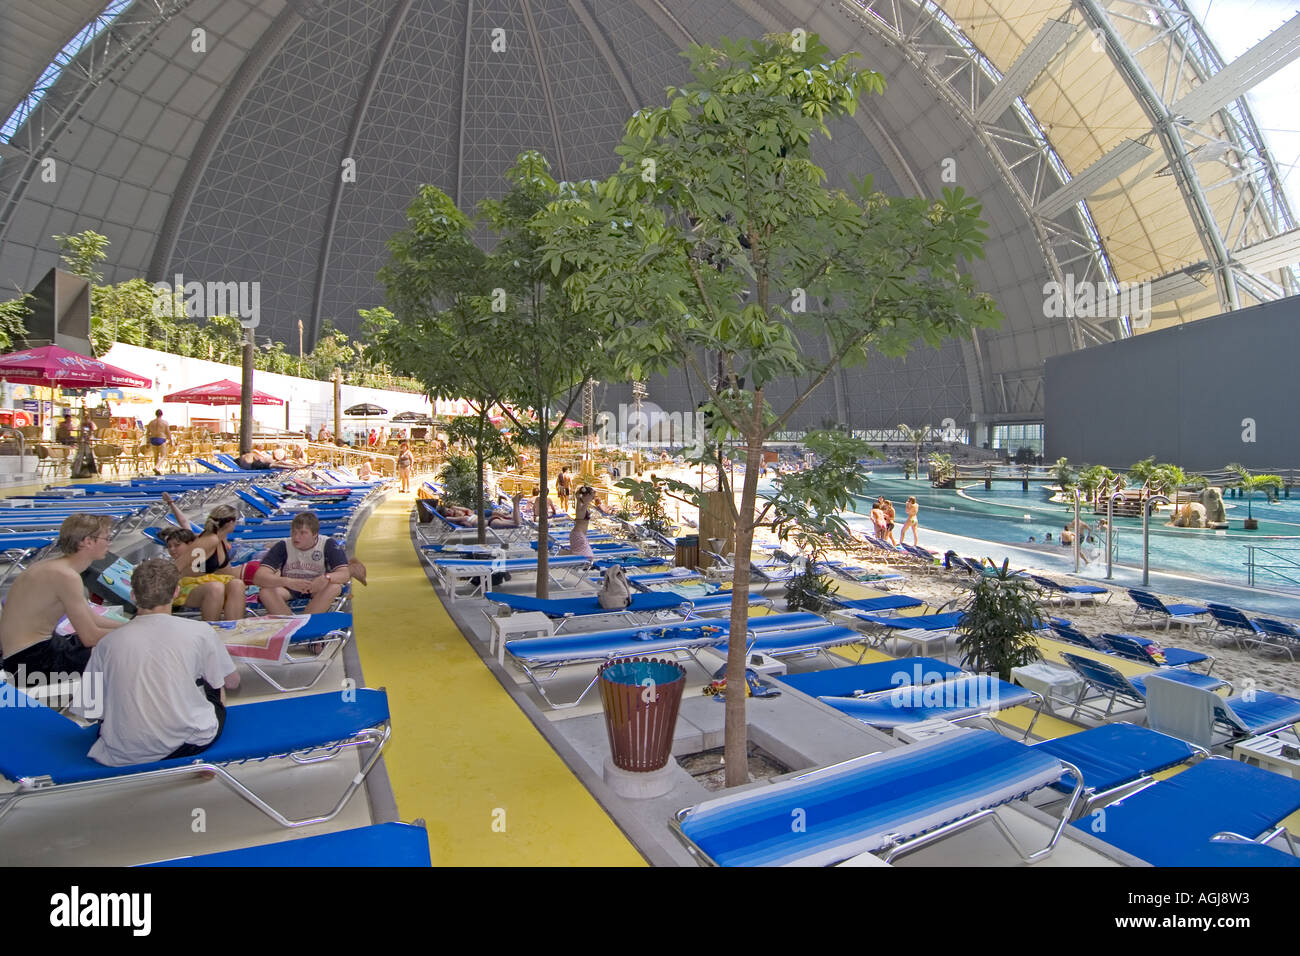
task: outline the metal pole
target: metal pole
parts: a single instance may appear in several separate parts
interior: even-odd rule
[[[1106,579],[1113,578],[1112,566],[1114,551],[1114,516],[1113,511],[1115,500],[1125,498],[1124,492],[1120,491],[1112,494],[1108,499],[1107,518],[1107,560]]]
[[[1149,586],[1149,520],[1152,506],[1159,503],[1169,503],[1170,499],[1163,495],[1155,495],[1148,498],[1143,509],[1143,575],[1142,582],[1144,588]]]
[[[247,332],[247,337],[243,347],[242,365],[241,414],[239,447],[241,455],[248,454],[252,449],[252,437],[253,421],[252,410],[253,404],[252,400],[254,371],[254,331],[250,328]]]
[[[1073,537],[1074,574],[1079,573],[1080,553],[1081,544],[1080,541],[1080,524],[1079,519],[1082,494],[1077,487],[1074,491],[1074,510]]]

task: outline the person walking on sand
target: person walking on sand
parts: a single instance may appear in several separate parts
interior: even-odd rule
[[[918,526],[917,515],[919,506],[914,496],[909,496],[905,505],[907,517],[906,521],[899,535],[899,544],[903,543],[907,530],[911,528],[913,535],[913,540],[914,546],[919,546],[917,535]]]

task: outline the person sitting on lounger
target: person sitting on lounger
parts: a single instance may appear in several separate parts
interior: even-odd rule
[[[519,503],[523,493],[518,493],[512,500],[512,505],[503,505],[489,509],[487,525],[493,528],[520,527],[520,516]],[[448,522],[459,527],[478,527],[478,515],[471,509],[445,503],[438,511]]]
[[[136,617],[96,644],[82,679],[102,681],[102,724],[88,756],[106,766],[124,766],[198,754],[212,746],[226,722],[223,689],[236,689],[240,681],[230,654],[211,627],[205,623],[170,617],[174,599],[179,593],[179,572],[171,559],[155,558],[140,563],[132,574],[132,595],[138,609]]]
[[[93,647],[122,622],[94,614],[86,600],[81,574],[108,555],[113,519],[103,515],[73,514],[61,523],[57,546],[62,556],[34,564],[16,579],[8,594],[0,621],[0,648],[3,652],[3,668],[24,682],[27,676],[80,672],[85,669]],[[65,615],[75,633],[60,636],[56,630]]]
[[[259,587],[261,604],[272,614],[285,615],[290,613],[288,602],[297,597],[310,597],[305,613],[312,614],[326,612],[352,576],[349,560],[342,546],[332,538],[320,536],[319,518],[311,511],[296,514],[290,525],[290,538],[276,542],[268,551],[254,575],[253,583]]]
[[[161,535],[168,552],[176,566],[180,577],[175,607],[200,608],[203,621],[220,621],[225,613],[227,620],[242,619],[245,615],[245,588],[242,579],[220,571],[208,572],[205,567],[211,560],[196,543],[198,537],[187,526],[163,531]]]
[[[202,577],[202,583],[210,583],[216,580],[216,576],[223,576],[223,611],[226,620],[239,620],[245,616],[245,593],[242,579],[232,567],[230,560],[232,548],[228,538],[238,524],[239,512],[230,505],[218,505],[211,510],[202,531],[190,545],[189,567],[168,549],[185,579],[180,584],[188,601],[195,579]],[[192,523],[167,492],[162,492],[162,499],[171,509],[179,527],[187,530]],[[205,612],[203,620],[218,620],[218,617],[209,617]]]

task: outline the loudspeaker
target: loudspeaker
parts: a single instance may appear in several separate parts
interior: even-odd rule
[[[32,314],[27,320],[26,347],[33,348],[53,344],[87,356],[91,356],[90,327],[90,285],[87,280],[53,267],[32,291]]]

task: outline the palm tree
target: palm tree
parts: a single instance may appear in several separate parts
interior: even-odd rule
[[[915,474],[919,475],[920,456],[922,448],[932,429],[931,425],[925,425],[918,429],[913,429],[905,423],[898,426],[899,431],[903,434],[904,440],[914,445]]]
[[[932,483],[937,487],[945,487],[955,479],[956,469],[950,454],[932,453],[929,457],[930,472]]]
[[[1077,477],[1075,470],[1071,467],[1067,458],[1061,456],[1051,467],[1051,476],[1065,492],[1071,490],[1076,483]]]
[[[1248,515],[1245,526],[1246,530],[1254,530],[1257,526],[1251,510],[1251,500],[1255,491],[1271,487],[1281,486],[1284,482],[1280,475],[1254,475],[1239,463],[1231,463],[1226,466],[1227,471],[1236,475],[1236,479],[1225,486],[1229,488],[1238,488],[1246,493],[1248,506]]]
[[[1154,483],[1153,479],[1157,470],[1154,456],[1150,456],[1130,466],[1129,475],[1134,484],[1141,486],[1148,486]]]

